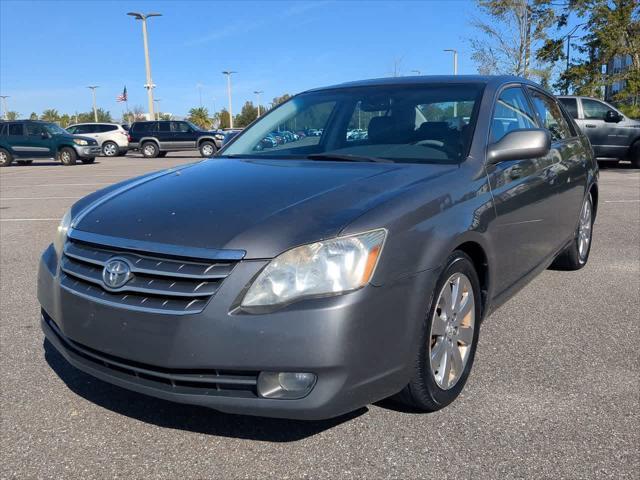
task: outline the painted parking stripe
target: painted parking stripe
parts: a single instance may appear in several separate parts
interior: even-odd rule
[[[83,198],[80,196],[54,196],[52,197],[0,197],[0,201],[7,200],[45,200],[66,199],[76,199]]]
[[[60,221],[60,218],[11,218],[9,219],[0,219],[0,222],[28,222],[47,221]]]

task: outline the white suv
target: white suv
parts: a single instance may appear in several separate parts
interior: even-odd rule
[[[84,123],[71,125],[65,129],[72,134],[95,138],[102,150],[103,156],[112,157],[125,155],[129,148],[129,140],[128,133],[121,125],[113,123]]]

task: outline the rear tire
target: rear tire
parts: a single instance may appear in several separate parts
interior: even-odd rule
[[[17,160],[17,163],[20,165],[25,165],[23,166],[29,165],[33,163],[33,160]]]
[[[420,349],[414,363],[412,379],[409,383],[395,398],[409,407],[427,412],[439,410],[454,401],[460,394],[467,380],[473,364],[479,333],[479,329],[482,311],[480,283],[472,261],[464,252],[454,251],[447,260],[445,268],[438,279],[427,315],[423,322]]]
[[[559,254],[551,265],[550,269],[555,270],[573,271],[578,270],[584,267],[588,261],[592,241],[593,221],[593,201],[590,192],[585,199],[579,215],[578,226],[575,233],[574,239],[571,244],[565,250]]]
[[[74,149],[69,147],[64,147],[59,151],[58,157],[62,164],[66,166],[75,165],[77,159],[77,155]]]
[[[13,161],[13,157],[10,152],[4,149],[0,148],[0,167],[6,167],[11,165]]]
[[[141,147],[141,151],[144,157],[147,158],[156,158],[160,152],[158,146],[153,142],[147,141],[149,142],[144,142]]]
[[[95,161],[95,157],[93,158],[87,158],[81,159],[81,162],[84,164],[93,164]]]
[[[635,168],[640,168],[640,140],[638,140],[632,145],[631,149],[631,153],[629,158],[631,162],[632,167]]]
[[[116,143],[111,141],[108,141],[103,143],[102,148],[102,152],[103,156],[108,157],[115,157],[119,155],[120,153],[120,148]]]
[[[204,141],[200,144],[199,149],[200,155],[205,158],[208,158],[213,156],[216,152],[216,147],[214,143],[210,141]]]

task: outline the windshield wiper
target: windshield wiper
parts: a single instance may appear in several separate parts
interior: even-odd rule
[[[347,154],[341,154],[323,153],[321,154],[313,154],[307,155],[307,159],[315,160],[324,161],[322,160],[331,161],[338,161],[361,162],[389,163],[394,163],[392,160],[376,157],[353,155]]]

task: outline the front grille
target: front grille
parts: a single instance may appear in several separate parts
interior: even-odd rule
[[[174,393],[187,394],[226,396],[257,398],[257,379],[259,372],[255,371],[239,371],[212,369],[180,369],[162,368],[128,360],[104,353],[79,344],[65,336],[47,313],[43,309],[42,314],[45,321],[65,349],[81,359],[83,363],[101,372],[139,384]]]
[[[189,314],[201,312],[209,300],[218,290],[222,282],[231,272],[236,261],[201,261],[142,255],[136,252],[122,251],[89,244],[70,239],[65,245],[61,263],[60,283],[63,288],[72,293],[100,303],[132,310],[172,314]],[[102,276],[104,266],[113,256],[127,261],[133,276],[122,288],[110,289],[105,286]]]

